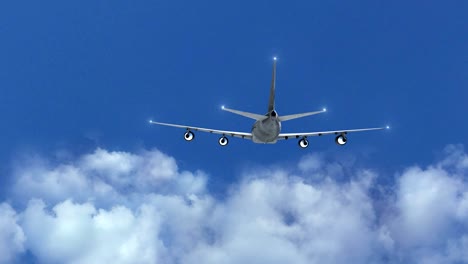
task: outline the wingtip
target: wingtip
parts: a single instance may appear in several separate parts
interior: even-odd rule
[[[327,112],[327,108],[323,108],[322,110],[323,112]]]
[[[222,104],[221,109],[224,110],[225,108],[224,104],[223,106]]]
[[[388,130],[390,129],[390,126],[388,125],[384,128]]]
[[[275,55],[273,58],[274,61],[277,61],[277,57]]]

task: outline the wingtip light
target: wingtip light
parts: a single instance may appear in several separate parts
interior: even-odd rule
[[[386,129],[390,129],[390,125],[389,127],[387,124]]]
[[[276,61],[277,59],[276,55],[274,58],[273,56],[273,60]]]
[[[325,108],[323,108],[323,112],[326,112],[328,110]]]
[[[221,109],[223,109],[224,111],[225,107],[224,104],[223,106],[222,104]]]

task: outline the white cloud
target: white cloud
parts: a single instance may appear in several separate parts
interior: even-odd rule
[[[306,172],[315,172],[320,170],[324,164],[323,156],[318,153],[313,153],[315,154],[310,154],[303,157],[298,164],[298,167],[301,171]]]
[[[431,168],[425,170],[415,167],[405,171],[399,180],[399,187],[396,195],[397,200],[395,205],[400,213],[396,225],[402,242],[409,246],[435,246],[439,243],[445,241],[445,236],[450,234],[450,230],[452,225],[451,221],[456,219],[457,208],[461,201],[457,195],[464,192],[466,188],[461,181],[449,176],[445,171],[439,169]]]
[[[281,263],[334,263],[365,262],[373,258],[375,234],[373,229],[374,215],[364,187],[353,182],[342,186],[332,183],[314,186],[305,183],[299,179],[282,175],[273,178],[255,179],[242,183],[226,203],[220,205],[215,213],[212,224],[215,228],[215,233],[219,235],[219,239],[212,245],[203,244],[198,246],[196,250],[187,256],[188,263],[193,263],[198,259],[204,259],[206,263]]]
[[[25,236],[21,228],[17,223],[17,216],[15,211],[11,207],[11,206],[3,202],[0,206],[0,263],[11,263],[15,259],[16,255],[24,251]]]
[[[416,263],[455,263],[468,261],[468,192],[467,173],[464,166],[466,155],[461,146],[448,146],[440,162],[426,168],[411,167],[396,175],[396,185],[380,187],[378,173],[328,161],[321,155],[306,156],[298,164],[298,174],[279,169],[264,169],[249,172],[240,183],[233,184],[223,200],[215,199],[206,188],[206,175],[201,172],[180,171],[174,159],[156,150],[138,153],[114,152],[101,149],[72,161],[54,165],[44,162],[23,164],[15,171],[14,202],[27,201],[17,214],[7,203],[0,206],[0,252],[10,260],[26,249],[41,262],[48,263],[216,263]],[[343,178],[344,170],[352,178]],[[391,190],[381,193],[380,189]]]
[[[31,200],[22,217],[22,226],[28,237],[28,247],[38,259],[46,263],[138,263],[154,263],[158,260],[164,260],[161,256],[165,254],[165,249],[158,237],[160,224],[156,213],[152,207],[142,206],[134,212],[125,207],[117,206],[109,210],[98,210],[91,203],[79,204],[67,200],[54,206],[51,213],[47,211],[44,203],[40,200]]]
[[[309,179],[314,180],[322,180],[325,178],[331,178],[339,180],[345,179],[344,165],[341,162],[348,163],[353,162],[347,159],[340,160],[340,162],[335,161],[327,161],[323,154],[317,153],[306,155],[299,160],[298,166],[299,170]]]
[[[12,189],[16,198],[25,201],[35,198],[43,199],[51,203],[57,203],[69,199],[81,202],[93,201],[100,206],[110,206],[116,203],[128,203],[130,198],[135,198],[132,193],[140,193],[190,194],[197,194],[205,192],[206,176],[200,171],[193,173],[179,170],[174,159],[156,150],[152,151],[144,151],[138,155],[124,152],[111,152],[99,148],[94,152],[79,158],[74,162],[69,162],[62,164],[52,165],[48,162],[36,160],[32,162],[28,160],[18,166],[14,176],[17,180]]]
[[[146,185],[153,186],[158,185],[162,181],[166,181],[171,179],[176,176],[178,169],[174,158],[165,155],[158,151],[144,152],[139,155],[122,152],[111,152],[101,149],[97,149],[94,153],[84,156],[81,161],[81,167],[90,173],[94,173],[110,181],[113,185],[124,186],[133,185],[143,189]],[[129,175],[135,176],[129,179]]]
[[[465,153],[463,145],[457,144],[459,145],[449,145],[444,149],[444,153],[445,157],[442,161],[438,163],[438,166],[447,169],[455,169],[459,171],[464,170],[468,170],[468,155]]]

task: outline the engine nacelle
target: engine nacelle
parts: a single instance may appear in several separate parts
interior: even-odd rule
[[[298,145],[302,148],[307,148],[309,145],[309,143],[307,139],[305,138],[303,138],[298,141]]]
[[[184,139],[187,141],[191,141],[193,140],[195,136],[193,132],[189,131],[188,131],[184,133]]]
[[[336,144],[342,146],[346,144],[347,143],[347,139],[345,135],[338,135],[335,139]]]
[[[229,141],[227,137],[223,136],[221,137],[220,137],[218,141],[219,145],[224,146],[228,145]]]

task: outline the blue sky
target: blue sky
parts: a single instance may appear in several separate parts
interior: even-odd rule
[[[391,181],[409,167],[416,164],[423,166],[443,161],[447,155],[443,150],[450,144],[467,145],[468,126],[466,120],[468,53],[468,3],[464,1],[439,2],[395,1],[388,2],[364,1],[359,2],[333,1],[319,2],[243,1],[239,3],[174,1],[79,1],[73,2],[55,1],[39,2],[0,2],[0,113],[2,136],[0,140],[0,199],[16,204],[13,187],[17,182],[15,168],[28,165],[26,157],[37,156],[51,164],[72,163],[100,148],[110,152],[140,153],[145,150],[156,149],[175,159],[179,169],[193,172],[200,170],[206,174],[209,193],[215,196],[228,196],[229,189],[253,169],[274,167],[295,170],[298,162],[317,152],[321,162],[353,161],[355,168],[369,168],[379,172],[378,182]],[[250,131],[252,121],[220,110],[221,105],[241,110],[262,113],[266,111],[273,56],[278,56],[277,77],[277,111],[282,115],[328,108],[327,113],[282,124],[284,133],[391,125],[391,131],[351,134],[346,148],[336,147],[333,137],[312,138],[308,150],[299,149],[295,140],[271,145],[260,145],[234,138],[226,148],[218,147],[216,135],[198,133],[195,142],[185,143],[180,129],[147,125],[148,119],[220,129]]]
[[[254,151],[260,162],[295,158],[303,153],[290,143],[261,147],[237,140],[226,150],[216,148],[216,138],[201,134],[197,143],[186,145],[177,129],[148,127],[145,121],[149,118],[159,120],[250,131],[251,121],[219,111],[219,105],[263,113],[266,109],[272,56],[279,56],[278,70],[277,105],[280,114],[320,109],[325,106],[330,110],[326,114],[284,124],[284,131],[304,131],[322,129],[337,129],[392,124],[391,135],[378,132],[351,136],[348,150],[370,146],[380,151],[378,160],[390,160],[397,164],[409,164],[418,161],[431,161],[433,152],[448,143],[464,143],[467,130],[464,120],[467,81],[466,70],[468,33],[464,16],[467,6],[462,2],[449,4],[433,3],[424,4],[400,2],[384,4],[371,1],[358,5],[340,2],[320,3],[295,3],[286,8],[279,3],[266,2],[220,5],[213,3],[155,3],[151,1],[135,3],[95,2],[64,3],[51,1],[47,3],[2,4],[1,97],[1,117],[3,121],[2,158],[7,158],[20,147],[52,150],[64,145],[84,148],[99,145],[119,149],[141,147],[157,147],[175,155],[191,164],[220,164],[224,157],[234,160]],[[313,139],[310,151],[335,148],[332,138]]]

